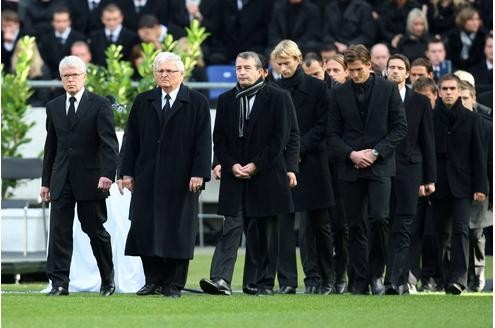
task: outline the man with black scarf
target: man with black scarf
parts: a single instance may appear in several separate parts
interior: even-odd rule
[[[432,195],[435,221],[435,231],[440,247],[442,263],[442,276],[446,294],[460,295],[467,286],[467,277],[469,258],[469,227],[471,204],[474,200],[480,202],[485,200],[487,191],[486,166],[484,159],[481,137],[480,118],[477,114],[466,109],[462,104],[460,97],[460,79],[452,74],[446,74],[439,82],[439,96],[441,101],[438,101],[434,111],[434,126],[437,162],[437,191]]]
[[[305,284],[307,293],[331,294],[334,290],[334,283],[332,257],[332,239],[328,208],[334,205],[333,195],[326,143],[329,103],[327,87],[324,82],[305,74],[301,66],[302,60],[302,54],[296,43],[290,40],[283,40],[275,48],[272,53],[275,63],[279,66],[282,77],[278,82],[280,86],[290,92],[296,111],[301,138],[299,172],[297,176],[298,182],[298,187],[292,189],[295,211],[304,213],[302,220],[306,220],[306,226],[311,226],[315,237],[307,239],[316,241],[318,272],[321,281],[316,280],[317,275],[312,276],[305,271],[306,275]],[[294,227],[294,215],[287,216],[287,226]],[[309,245],[302,244],[301,249],[303,263],[307,260],[304,256],[305,250]]]
[[[257,54],[253,52],[243,52],[238,55],[236,61],[237,87],[221,95],[218,102],[214,133],[214,152],[222,168],[219,199],[219,214],[226,216],[224,227],[228,223],[243,222],[245,232],[254,222],[257,227],[258,252],[255,256],[257,265],[257,276],[256,283],[258,290],[257,295],[272,295],[277,261],[277,215],[293,212],[293,208],[283,151],[289,138],[290,111],[279,109],[293,106],[289,95],[282,90],[268,84],[263,80],[261,63]],[[212,280],[203,279],[200,283],[202,289],[209,294],[230,294],[229,277],[215,277],[212,271]]]

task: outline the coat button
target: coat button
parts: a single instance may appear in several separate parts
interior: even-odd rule
[[[72,151],[74,149],[71,147],[70,146],[69,151]]]
[[[448,131],[448,135],[451,135],[451,131]]]
[[[157,144],[160,144],[160,140],[159,141],[158,139]]]

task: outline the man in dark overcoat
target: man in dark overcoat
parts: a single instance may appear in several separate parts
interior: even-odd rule
[[[211,146],[211,132],[209,106],[207,100],[201,93],[191,90],[182,84],[184,76],[184,66],[179,56],[171,53],[164,52],[157,55],[153,64],[154,75],[158,88],[139,94],[135,99],[128,121],[121,154],[122,159],[120,173],[123,177],[123,185],[133,192],[131,202],[129,217],[131,224],[124,254],[141,257],[146,280],[145,285],[136,293],[140,295],[148,295],[160,292],[167,297],[179,297],[186,281],[189,261],[193,255],[197,226],[198,196],[206,181],[210,180]]]

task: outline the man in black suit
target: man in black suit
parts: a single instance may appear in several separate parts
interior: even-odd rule
[[[474,77],[476,81],[476,92],[479,93],[485,92],[493,89],[493,33],[488,33],[485,39],[484,50],[485,60],[481,62],[477,65],[470,68],[469,70]]]
[[[354,275],[353,294],[368,294],[370,283],[373,294],[380,295],[385,292],[380,276],[372,276],[371,267],[381,266],[385,259],[386,237],[388,223],[391,186],[391,177],[395,175],[395,149],[407,134],[407,124],[404,110],[397,85],[387,80],[375,77],[371,72],[371,61],[369,52],[364,45],[352,45],[345,53],[345,60],[351,80],[333,89],[330,105],[330,141],[339,158],[339,173],[349,228],[349,244],[350,265]],[[380,253],[378,258],[372,258],[369,253],[370,246],[367,229],[368,217],[370,221],[370,231],[372,238],[377,240]],[[370,211],[367,215],[368,206]]]
[[[68,3],[69,8],[72,15],[73,27],[78,31],[82,33],[87,36],[93,31],[98,29],[102,27],[102,23],[100,19],[101,14],[103,6],[101,0],[69,0]]]
[[[317,263],[317,274],[321,280],[314,279],[306,279],[305,282],[307,291],[324,294],[333,293],[334,281],[332,255],[332,238],[328,208],[334,205],[334,201],[330,169],[328,164],[327,135],[329,95],[326,83],[304,73],[302,66],[302,54],[297,44],[290,40],[282,40],[271,53],[275,64],[279,67],[282,77],[277,83],[283,88],[290,92],[296,111],[301,137],[301,143],[299,159],[298,187],[292,190],[295,211],[304,213],[302,220],[307,221],[301,226],[306,227],[311,226],[312,234],[305,230],[308,243],[302,243],[302,262],[306,260],[304,249],[316,242],[316,259],[312,259]],[[294,214],[285,218],[284,226],[293,229],[294,225]],[[311,276],[305,271],[307,278]],[[284,233],[291,233],[290,229]]]
[[[222,176],[220,181],[219,214],[226,216],[225,223],[242,221],[246,232],[251,224],[255,223],[257,228],[258,252],[255,256],[257,267],[257,295],[273,295],[273,289],[277,263],[277,215],[293,212],[292,200],[287,179],[287,169],[283,154],[284,147],[289,139],[290,112],[281,108],[292,108],[290,96],[283,91],[265,82],[262,76],[263,71],[260,59],[255,52],[244,52],[239,54],[236,60],[237,87],[219,96],[214,132],[213,133],[215,154],[222,166]],[[218,294],[218,281],[203,279],[200,284],[207,293]],[[231,283],[224,281],[226,277],[221,277],[221,283]]]
[[[131,53],[132,47],[138,43],[138,38],[136,34],[123,26],[122,23],[124,18],[120,9],[116,4],[110,4],[102,9],[101,20],[105,28],[94,31],[90,36],[90,44],[93,61],[94,64],[106,66],[106,61],[105,50],[112,44],[121,45],[123,48],[122,53],[124,61],[125,60],[131,61]]]
[[[77,202],[78,217],[83,231],[89,236],[92,248],[101,276],[100,296],[110,296],[115,290],[110,236],[103,226],[107,219],[105,199],[110,195],[108,191],[115,177],[118,155],[118,143],[115,133],[114,121],[110,103],[104,98],[85,90],[84,85],[86,77],[86,65],[79,57],[69,56],[60,61],[60,74],[66,94],[58,97],[48,103],[46,107],[47,117],[46,123],[47,135],[44,150],[41,197],[45,201],[51,201],[50,226],[47,266],[47,272],[53,288],[47,295],[68,295],[69,274],[72,252],[72,241],[74,209]]]
[[[447,74],[439,81],[439,100],[434,111],[434,124],[437,164],[437,177],[436,192],[432,194],[434,212],[436,223],[436,233],[440,247],[440,255],[443,262],[442,275],[447,294],[459,295],[467,286],[467,275],[469,259],[469,227],[471,204],[473,200],[481,202],[485,200],[487,191],[486,167],[481,139],[480,117],[475,113],[470,111],[463,107],[460,97],[460,79],[452,74]]]
[[[406,80],[409,75],[410,65],[408,58],[401,54],[395,54],[389,57],[387,64],[387,78],[397,84],[405,109],[408,127],[407,137],[396,147],[396,174],[392,181],[391,212],[392,214],[390,240],[387,252],[387,268],[385,280],[386,294],[399,295],[410,291],[407,285],[408,279],[408,258],[411,241],[411,227],[417,210],[418,196],[427,196],[435,191],[436,167],[436,162],[434,145],[432,113],[431,106],[428,98],[413,91],[406,86]]]
[[[210,178],[211,148],[211,130],[209,106],[207,100],[202,94],[183,85],[184,73],[184,64],[178,55],[168,52],[160,52],[153,62],[154,77],[158,87],[140,94],[136,98],[130,113],[121,153],[122,159],[119,174],[123,175],[123,185],[132,192],[131,205],[129,215],[131,223],[124,254],[131,256],[140,256],[142,260],[146,283],[136,294],[142,296],[160,293],[167,297],[174,298],[180,297],[186,283],[189,261],[193,256],[196,235],[199,193]]]
[[[52,78],[58,78],[58,65],[62,58],[70,54],[70,49],[72,44],[77,41],[85,41],[86,39],[83,35],[71,28],[71,22],[70,13],[68,9],[64,7],[60,7],[53,12],[52,26],[54,31],[42,37],[39,46],[42,57],[52,73]]]
[[[4,10],[1,14],[1,41],[2,45],[1,52],[1,62],[4,66],[4,72],[10,72],[11,68],[11,59],[18,41],[24,34],[24,33],[20,27],[20,22],[18,14],[16,12],[9,10]]]

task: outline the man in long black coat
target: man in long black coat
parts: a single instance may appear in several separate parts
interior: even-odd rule
[[[177,55],[165,52],[156,56],[153,66],[155,80],[159,87],[138,95],[131,110],[121,153],[122,160],[120,173],[123,177],[123,185],[133,192],[129,216],[131,223],[125,250],[126,255],[141,256],[147,284],[136,293],[140,295],[150,295],[160,291],[167,297],[179,297],[181,289],[185,286],[189,261],[193,256],[197,225],[198,200],[199,192],[210,178],[211,148],[211,132],[209,106],[207,100],[201,93],[191,90],[182,84],[184,71],[184,65]]]
[[[406,86],[406,80],[409,75],[410,65],[408,58],[401,54],[394,54],[387,60],[387,78],[398,84],[400,96],[403,100],[408,124],[408,133],[396,149],[396,175],[392,180],[391,210],[392,214],[390,240],[387,252],[387,270],[385,280],[387,294],[402,294],[409,291],[408,283],[408,258],[411,241],[411,229],[417,209],[418,195],[426,196],[434,192],[436,176],[436,162],[433,131],[432,109],[428,98],[412,90]]]
[[[327,294],[332,292],[334,281],[332,263],[332,240],[328,208],[334,204],[326,141],[327,133],[329,96],[326,83],[304,73],[302,65],[302,54],[297,44],[290,40],[283,40],[273,50],[272,55],[282,74],[282,79],[278,82],[281,87],[289,91],[295,107],[301,137],[299,173],[297,174],[298,186],[292,190],[294,201],[295,211],[305,213],[304,219],[311,227],[315,236],[317,255],[316,261],[321,282],[307,279],[305,283],[312,291]],[[294,216],[286,218],[286,226],[292,228],[294,224]],[[302,248],[310,246],[305,244]],[[307,259],[303,257],[303,263]]]
[[[258,295],[272,295],[277,262],[277,215],[293,212],[293,208],[283,151],[289,138],[290,112],[281,108],[291,108],[291,100],[287,93],[265,82],[262,77],[262,67],[258,55],[252,52],[239,53],[236,62],[236,67],[238,83],[237,87],[221,95],[218,102],[214,133],[214,151],[222,167],[222,176],[220,184],[219,205],[219,214],[226,216],[226,220],[236,221],[243,220],[246,229],[254,220],[257,226],[258,252],[256,258]],[[208,285],[202,285],[202,289],[207,289]]]
[[[467,276],[469,257],[469,224],[472,205],[472,201],[484,201],[487,193],[487,179],[485,158],[481,138],[480,116],[466,109],[462,104],[460,97],[460,79],[452,74],[447,74],[439,82],[439,99],[434,111],[434,124],[437,164],[437,177],[436,192],[432,194],[436,234],[439,242],[443,267],[442,277],[446,293],[455,295],[459,295],[467,286]]]
[[[110,296],[115,290],[110,236],[102,224],[108,219],[105,200],[109,195],[108,191],[115,177],[118,158],[118,145],[110,103],[106,99],[85,90],[84,83],[86,76],[86,64],[79,58],[74,56],[64,57],[60,64],[60,73],[66,93],[49,102],[46,107],[47,117],[46,123],[47,135],[44,150],[41,197],[45,201],[51,201],[49,245],[47,263],[47,274],[53,285],[49,295],[68,295],[69,273],[73,247],[72,238],[75,203],[82,229],[90,239],[92,248],[101,276],[101,296]]]
[[[386,234],[388,223],[391,186],[391,177],[395,175],[395,149],[407,133],[406,117],[396,83],[376,77],[371,72],[371,60],[369,52],[364,45],[352,45],[344,55],[351,80],[333,89],[330,104],[330,143],[339,158],[339,174],[349,228],[349,244],[350,265],[354,275],[353,294],[368,294],[370,284],[373,294],[378,295],[385,293],[380,277],[372,274],[371,266],[377,266],[385,260]],[[368,217],[367,213],[368,206],[370,210],[369,216],[371,236],[379,242],[377,248],[382,252],[377,259],[369,255],[369,248],[367,223]]]

